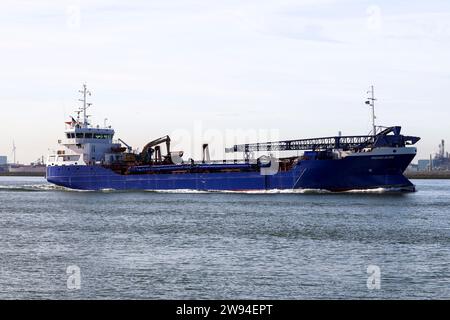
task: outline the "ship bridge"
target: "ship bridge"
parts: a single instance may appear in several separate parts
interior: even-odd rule
[[[114,134],[114,130],[110,128],[93,128],[89,127],[83,128],[73,128],[65,131],[66,137],[68,143],[85,143],[89,142],[104,143],[111,142],[113,138]]]
[[[64,140],[57,141],[63,148],[57,151],[55,155],[50,155],[47,163],[50,165],[79,165],[92,164],[104,161],[107,154],[111,153],[113,149],[120,147],[120,143],[113,143],[114,131],[111,127],[92,126],[89,121],[86,111],[92,104],[87,102],[87,96],[92,94],[87,89],[86,85],[83,85],[83,90],[80,91],[82,99],[78,100],[83,103],[77,112],[76,119],[71,116],[71,120],[65,123],[68,127],[65,131],[65,135]]]

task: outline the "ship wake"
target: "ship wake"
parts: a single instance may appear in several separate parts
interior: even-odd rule
[[[262,195],[269,194],[377,194],[398,193],[402,193],[406,191],[401,188],[375,188],[371,189],[358,189],[343,191],[332,191],[321,189],[281,189],[259,190],[210,190],[206,191],[189,189],[167,190],[144,190],[148,192],[161,193],[189,194],[209,194],[213,193],[226,194],[264,194]]]
[[[76,190],[67,188],[60,186],[49,184],[32,184],[30,185],[0,185],[0,192],[9,192],[7,191],[16,192],[38,192],[59,191],[74,191],[79,192],[83,190]]]
[[[402,193],[406,191],[401,188],[385,188],[363,189],[359,189],[336,192],[322,189],[281,189],[259,190],[205,190],[185,189],[163,190],[126,190],[128,191],[111,189],[91,190],[80,190],[68,188],[51,184],[32,184],[30,185],[0,185],[0,192],[49,192],[53,191],[72,192],[91,192],[106,193],[143,192],[165,194],[242,194],[257,195],[280,194],[375,194],[398,193]]]

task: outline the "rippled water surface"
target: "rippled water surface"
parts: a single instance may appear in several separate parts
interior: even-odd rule
[[[48,185],[43,178],[0,177],[0,298],[101,299],[255,299],[428,298],[450,298],[450,180],[415,180],[419,192],[408,194],[386,193],[380,190],[368,193],[274,192],[265,194],[184,192],[178,193],[148,192],[86,192],[70,191]],[[68,290],[66,268],[75,265],[81,269],[80,290]],[[377,265],[381,270],[380,289],[369,290],[367,286],[368,265]]]

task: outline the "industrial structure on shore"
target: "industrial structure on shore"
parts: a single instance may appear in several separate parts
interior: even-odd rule
[[[423,171],[450,171],[450,157],[449,152],[445,152],[445,140],[441,140],[441,142],[438,147],[438,152],[433,155],[430,155],[430,159],[422,159],[418,160],[417,166],[410,168],[410,170]]]
[[[6,170],[7,164],[7,157],[5,156],[0,156],[0,172],[4,172]]]
[[[16,174],[20,175],[24,175],[28,174],[33,175],[45,175],[46,169],[43,156],[30,164],[22,164],[14,162],[8,163],[8,156],[0,156],[0,174],[8,174],[12,175]]]

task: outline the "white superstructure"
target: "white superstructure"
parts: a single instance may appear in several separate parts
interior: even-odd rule
[[[58,141],[59,145],[58,149],[54,154],[48,155],[47,166],[85,165],[101,164],[116,161],[120,154],[117,154],[117,150],[121,148],[121,143],[113,143],[114,131],[111,127],[106,127],[102,128],[98,126],[92,126],[88,120],[87,110],[92,104],[87,102],[87,96],[91,94],[84,83],[83,89],[79,91],[82,95],[81,101],[82,105],[77,112],[77,119],[71,117],[71,121],[66,122],[67,128],[65,131],[64,139]],[[79,118],[81,113],[82,119]]]

